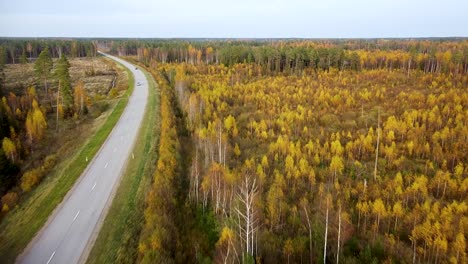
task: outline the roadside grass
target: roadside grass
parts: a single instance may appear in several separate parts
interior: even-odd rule
[[[87,260],[87,264],[100,263],[134,263],[138,254],[138,245],[140,232],[144,221],[144,214],[146,193],[149,188],[157,159],[157,148],[159,140],[159,91],[152,76],[141,67],[139,67],[145,74],[149,82],[149,98],[143,123],[134,147],[135,159],[129,159],[127,167],[122,177],[115,196],[107,215],[102,225],[101,229]]]
[[[124,110],[129,98],[134,88],[134,77],[128,69],[124,68],[127,71],[129,88],[119,100],[105,122],[93,136],[88,140],[68,159],[66,159],[56,166],[43,182],[35,189],[28,194],[19,206],[7,214],[0,225],[0,259],[2,263],[14,263],[16,258],[24,249],[42,227],[54,210],[61,202],[65,196],[103,144]]]

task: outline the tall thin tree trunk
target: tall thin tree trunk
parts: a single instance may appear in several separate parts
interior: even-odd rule
[[[230,245],[228,245],[228,250],[226,256],[224,260],[224,264],[227,264],[228,256],[229,258],[230,249]]]
[[[377,234],[379,231],[380,218],[380,214],[378,214],[377,219],[377,224],[376,229],[374,235],[374,239],[376,238]]]
[[[198,149],[196,149],[195,166],[195,189],[196,201],[198,205],[199,193],[199,181],[198,164]]]
[[[59,79],[59,86],[57,92],[56,110],[56,130],[58,133],[59,117],[59,99],[60,87],[61,83]]]
[[[409,78],[411,66],[412,61],[411,57],[408,62],[408,63],[407,77]]]
[[[308,227],[309,235],[309,243],[310,263],[312,263],[314,262],[312,248],[312,233],[310,221],[309,217],[308,212],[305,206],[303,207],[306,215]]]
[[[377,178],[377,172],[378,156],[379,152],[380,134],[380,106],[378,109],[378,116],[377,136],[376,153],[375,159],[374,174],[374,180],[378,179]]]
[[[328,220],[329,214],[328,201],[328,197],[326,198],[327,200],[326,217],[326,225],[324,239],[324,253],[323,258],[324,264],[326,264],[327,247],[327,243],[328,229]]]
[[[84,106],[84,98],[83,93],[81,93],[80,108],[80,112],[81,116],[83,114]],[[83,89],[84,91],[84,88]]]
[[[46,100],[48,96],[48,91],[47,80],[48,79],[44,78],[44,84],[45,88]]]
[[[339,207],[339,213],[338,211],[339,219],[338,224],[339,222],[338,229],[338,237],[337,248],[336,263],[338,264],[339,262],[340,249],[341,235],[341,204]]]
[[[218,135],[218,160],[221,165],[222,163],[222,125],[220,124],[218,124],[218,130],[219,128]]]
[[[359,209],[358,212],[358,223],[357,228],[359,231],[360,225],[361,212]]]
[[[398,220],[398,217],[395,217],[395,223],[394,228],[394,232],[396,232]]]

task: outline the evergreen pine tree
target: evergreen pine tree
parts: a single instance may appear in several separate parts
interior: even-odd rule
[[[74,102],[71,81],[69,70],[70,64],[66,56],[62,54],[62,57],[58,60],[57,65],[55,72],[55,77],[58,79],[59,83],[60,94],[63,99],[62,101],[65,112],[70,113],[68,112],[72,111]]]
[[[22,64],[26,64],[28,61],[25,50],[23,50],[22,55],[20,57],[20,63]]]
[[[45,88],[46,94],[47,96],[47,81],[50,76],[51,71],[53,67],[53,62],[50,55],[48,48],[47,46],[40,54],[35,63],[34,68],[35,71],[37,76],[43,80]]]
[[[6,50],[2,47],[0,47],[0,96],[2,96],[4,95],[3,90],[5,77],[4,72],[4,67],[6,63]]]

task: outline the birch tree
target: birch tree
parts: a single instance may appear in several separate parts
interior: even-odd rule
[[[257,215],[255,211],[254,205],[254,201],[257,194],[257,189],[256,178],[252,179],[250,176],[246,175],[240,186],[238,191],[237,196],[239,203],[235,210],[238,215],[238,225],[239,233],[241,240],[244,244],[245,253],[251,256],[255,256],[254,251],[255,245],[256,247],[254,237],[258,227],[258,220]]]

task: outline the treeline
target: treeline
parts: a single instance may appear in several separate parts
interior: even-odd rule
[[[176,189],[176,180],[179,174],[180,162],[178,155],[180,150],[174,114],[172,107],[172,93],[169,86],[163,76],[157,78],[161,92],[161,123],[159,153],[159,157],[157,163],[157,168],[153,180],[152,186],[146,200],[147,207],[145,211],[145,222],[140,241],[139,250],[142,256],[141,263],[171,263],[175,257],[176,253],[178,237],[178,231],[175,225],[175,220],[177,212]]]
[[[97,42],[89,40],[71,39],[22,39],[0,38],[0,61],[13,64],[31,62],[48,46],[51,57],[58,58],[63,54],[64,54],[70,57],[93,57],[97,55]]]
[[[145,220],[141,234],[138,249],[139,253],[138,262],[145,263],[184,263],[196,261],[202,262],[211,258],[213,248],[218,238],[218,233],[213,215],[208,213],[202,214],[202,210],[197,204],[191,203],[188,199],[189,178],[188,174],[191,157],[190,151],[192,150],[190,135],[185,126],[185,117],[180,108],[174,92],[174,72],[161,68],[157,69],[149,69],[156,80],[160,89],[161,125],[160,129],[159,156],[151,188],[146,199]]]
[[[406,71],[419,70],[427,73],[438,72],[449,72],[453,74],[468,74],[468,41],[462,40],[442,40],[438,42],[423,40],[416,41],[404,40],[316,40],[273,40],[253,41],[167,40],[119,40],[107,41],[101,44],[110,48],[111,52],[120,56],[138,56],[139,60],[147,64],[158,62],[164,63],[177,62],[183,62],[197,65],[202,64],[222,64],[229,66],[238,63],[255,63],[262,66],[263,73],[281,72],[290,73],[299,73],[308,68],[316,70],[327,70],[334,68],[341,70],[382,69],[401,69]]]

